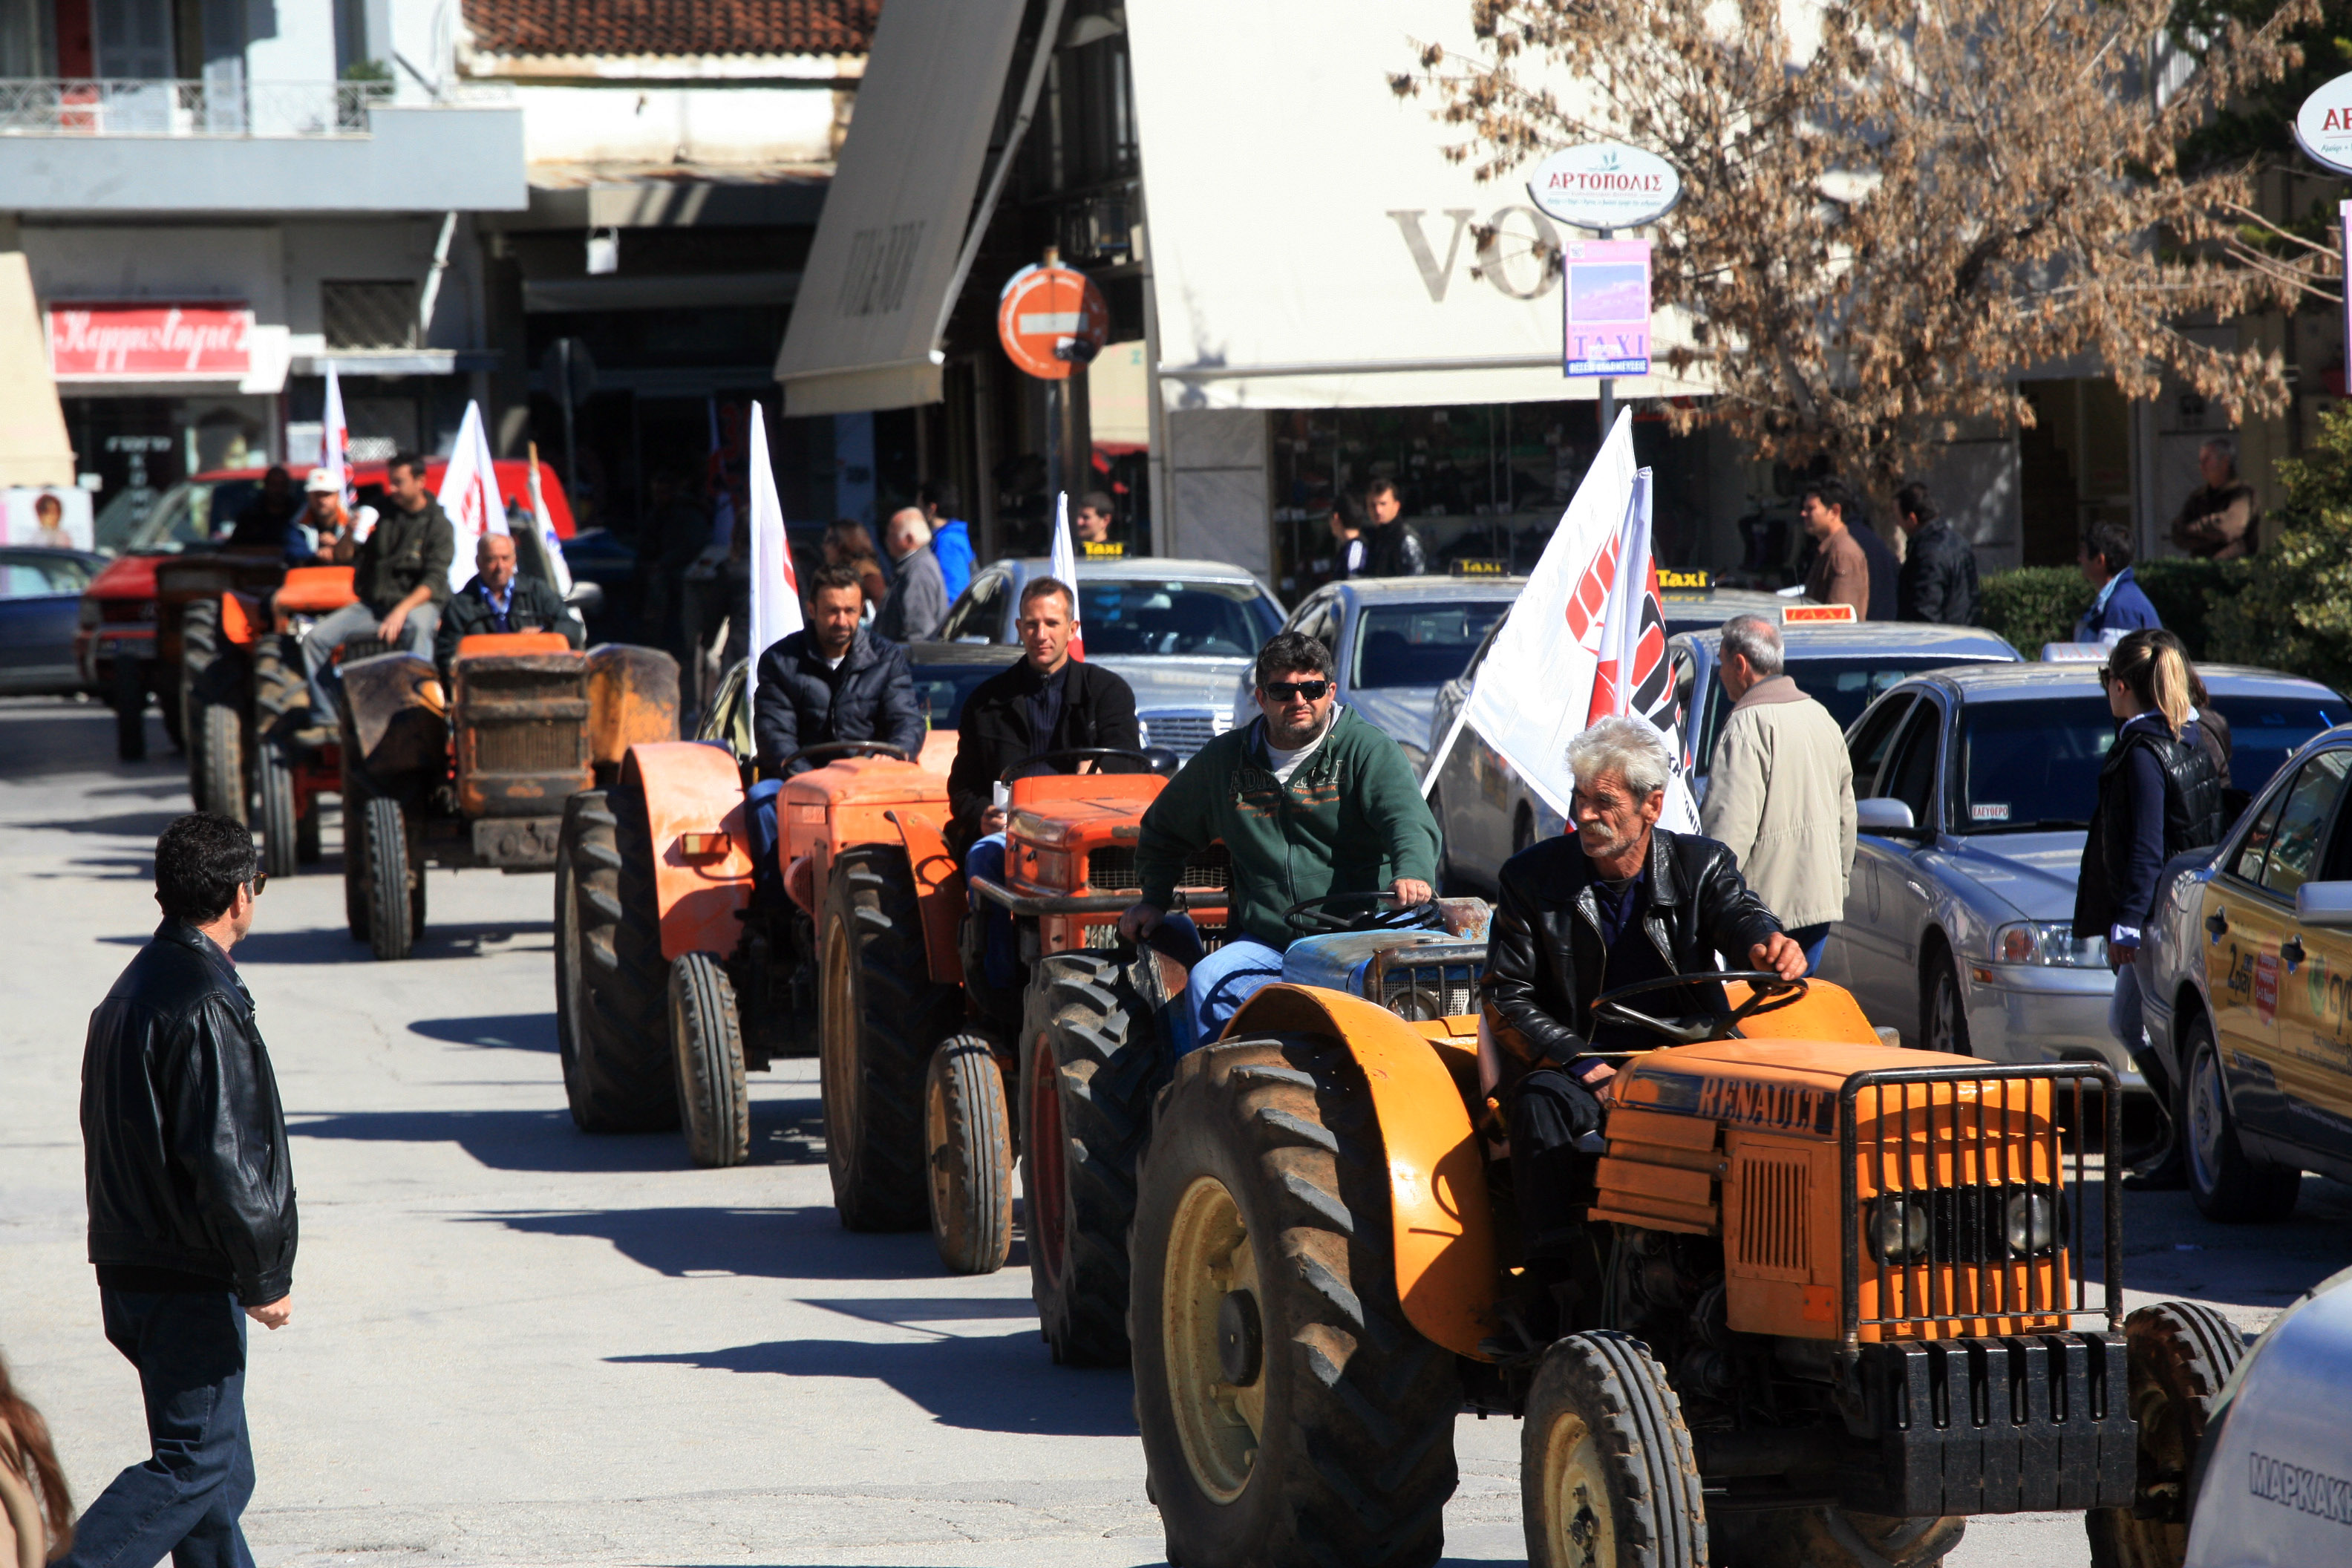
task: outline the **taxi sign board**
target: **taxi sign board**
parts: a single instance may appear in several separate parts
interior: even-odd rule
[[[1488,579],[1510,575],[1508,563],[1505,561],[1486,559],[1459,559],[1451,563],[1450,575],[1459,578],[1484,577]]]
[[[1016,367],[1040,379],[1063,380],[1070,375],[1073,364],[1090,361],[1107,340],[1109,323],[1107,300],[1090,279],[1066,267],[1033,265],[1013,275],[1001,293],[997,320],[1002,343]]]
[[[1781,606],[1780,612],[1781,622],[1785,626],[1851,625],[1858,622],[1854,607],[1849,605],[1793,604]]]
[[[1570,241],[1564,247],[1565,376],[1573,377],[1643,376],[1650,371],[1651,247],[1648,241]]]
[[[1527,186],[1531,200],[1545,214],[1575,226],[1601,231],[1640,227],[1664,216],[1678,203],[1683,189],[1680,176],[1672,165],[1655,154],[1621,143],[1602,142],[1567,147],[1548,156],[1538,167]]]
[[[1684,591],[1706,592],[1711,588],[1711,574],[1704,569],[1673,570],[1660,568],[1657,573],[1658,585],[1663,592]]]

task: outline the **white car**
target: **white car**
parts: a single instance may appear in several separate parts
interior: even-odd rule
[[[2230,1373],[2206,1424],[2201,1447],[2192,1458],[2186,1568],[2309,1568],[2352,1562],[2352,1442],[2346,1437],[2346,1412],[2352,1409],[2352,1268],[2324,1280],[2272,1324]]]

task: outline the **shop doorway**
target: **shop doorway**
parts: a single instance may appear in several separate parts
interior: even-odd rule
[[[2095,378],[2021,382],[2019,389],[2035,413],[2035,425],[2020,430],[2021,564],[2028,566],[2071,566],[2076,563],[2081,532],[2095,522],[2112,521],[2129,529],[2134,515],[2129,405],[2111,382]]]

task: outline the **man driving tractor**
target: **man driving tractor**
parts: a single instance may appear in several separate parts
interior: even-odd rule
[[[436,632],[436,661],[446,680],[450,676],[460,640],[467,636],[541,631],[561,632],[575,649],[584,644],[585,629],[549,584],[535,576],[519,574],[516,545],[510,534],[486,531],[477,543],[477,574],[447,604]]]
[[[1795,981],[1809,971],[1804,952],[1747,887],[1728,849],[1713,839],[1659,828],[1673,762],[1660,733],[1643,720],[1616,717],[1594,724],[1568,744],[1575,836],[1543,839],[1503,865],[1483,988],[1485,1026],[1504,1056],[1497,1093],[1507,1109],[1513,1186],[1522,1224],[1530,1304],[1539,1316],[1552,1310],[1550,1288],[1569,1279],[1568,1261],[1583,1228],[1576,1217],[1591,1202],[1611,1064],[1587,1053],[1648,1049],[1661,1038],[1636,1025],[1595,1018],[1591,1004],[1605,994],[1643,982],[1718,970],[1717,952],[1745,954],[1750,967]],[[1717,984],[1671,989],[1640,1001],[1643,1011],[1667,1017],[1720,1012],[1727,1005]],[[1549,1339],[1549,1324],[1531,1324],[1539,1342]]]
[[[1195,754],[1145,812],[1136,855],[1141,897],[1119,919],[1121,935],[1142,942],[1162,923],[1188,858],[1222,839],[1232,861],[1228,933],[1223,946],[1192,965],[1185,994],[1193,1045],[1213,1040],[1248,995],[1282,977],[1283,952],[1297,935],[1285,915],[1301,901],[1359,893],[1369,906],[1384,891],[1407,907],[1431,899],[1440,837],[1403,752],[1388,735],[1335,701],[1331,655],[1320,642],[1301,633],[1283,632],[1267,642],[1255,663],[1255,696],[1262,718],[1214,739]]]

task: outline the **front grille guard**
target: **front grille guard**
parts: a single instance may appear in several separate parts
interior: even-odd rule
[[[2103,1063],[2075,1063],[2006,1067],[1894,1068],[1859,1071],[1845,1079],[1839,1095],[1843,1342],[1847,1350],[1857,1349],[1864,1325],[1885,1330],[2005,1318],[2086,1318],[2104,1310],[2109,1333],[2123,1330],[2121,1173],[2115,1156],[2120,1140],[2121,1096],[2117,1075]],[[1879,1311],[1862,1317],[1863,1240],[1870,1223],[1862,1207],[1858,1179],[1864,1157],[1874,1160],[1874,1184],[1881,1194],[1906,1200],[1933,1192],[1936,1138],[1940,1131],[1950,1142],[1956,1180],[1967,1149],[1975,1150],[1979,1194],[2034,1189],[2032,1152],[2046,1147],[2061,1226],[2045,1276],[2032,1251],[2003,1259],[2024,1262],[2024,1300],[2012,1301],[2008,1274],[1985,1269],[1968,1311],[1952,1299],[1952,1284],[1970,1264],[1958,1258],[1958,1227],[1931,1223],[1924,1258],[1891,1264],[1873,1247]],[[2102,1210],[2100,1271],[2105,1307],[2091,1306],[2084,1254],[2084,1185],[2087,1170],[2086,1086],[2095,1080],[2100,1089]],[[2052,1110],[2044,1136],[2035,1137],[2031,1128],[2032,1089],[2021,1105],[2011,1106],[2006,1087],[1990,1110],[1982,1085],[2049,1080]],[[1927,1313],[1889,1316],[1891,1283],[1897,1276],[1907,1281],[1923,1276]],[[2070,1181],[2060,1121],[2062,1085],[2072,1083],[2074,1138]],[[1926,1135],[1927,1183],[1913,1185],[1908,1152],[1914,1126]],[[1860,1146],[1858,1112],[1867,1093],[1879,1131],[1874,1149]],[[1923,1103],[1913,1105],[1909,1085],[1954,1085],[1948,1107],[1935,1106],[1931,1088]],[[2005,1216],[1978,1213],[1970,1236],[1985,1237],[1988,1218],[2005,1236]],[[2000,1281],[2001,1300],[1989,1311],[1980,1291],[1987,1278]],[[1892,1162],[1898,1180],[1888,1184],[1890,1125],[1905,1153]],[[1938,1269],[1950,1269],[1942,1312],[1934,1311]],[[1979,1084],[1972,1115],[1965,1114],[1958,1085]],[[2021,1132],[2028,1140],[2022,1171],[2015,1169]],[[1997,1167],[1997,1181],[1980,1179]]]
[[[1367,998],[1411,1021],[1426,1022],[1477,1011],[1477,989],[1487,954],[1487,943],[1478,942],[1439,942],[1387,949],[1375,955],[1367,971]],[[1400,1003],[1412,1003],[1410,1011]]]

